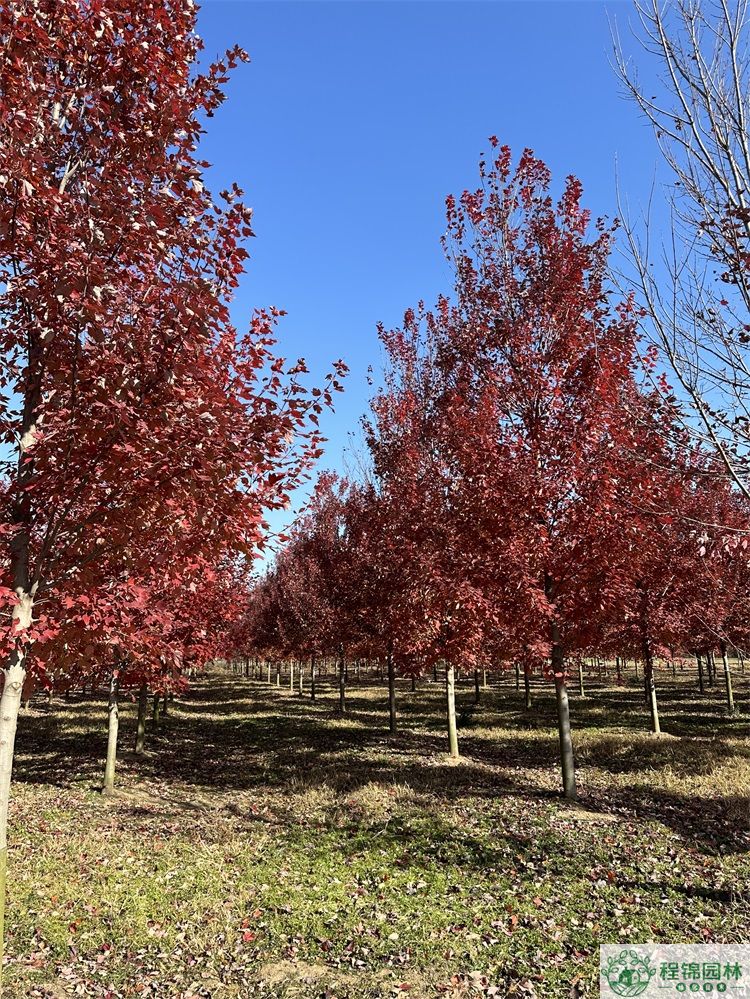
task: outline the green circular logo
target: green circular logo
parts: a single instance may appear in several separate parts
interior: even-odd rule
[[[602,971],[612,991],[618,996],[625,997],[636,997],[643,993],[647,988],[651,978],[655,975],[656,969],[650,967],[650,958],[643,957],[633,950],[623,950],[616,957],[610,958],[606,966]]]

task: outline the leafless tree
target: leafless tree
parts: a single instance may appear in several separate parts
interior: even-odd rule
[[[637,293],[645,311],[644,323],[673,369],[676,394],[685,404],[685,423],[702,442],[712,447],[738,488],[750,499],[750,135],[750,25],[748,0],[635,0],[635,33],[645,57],[659,71],[659,84],[643,85],[633,60],[626,56],[615,26],[615,65],[627,92],[653,128],[658,147],[671,175],[669,190],[671,228],[665,238],[656,236],[650,204],[641,219],[634,220],[621,210]]]

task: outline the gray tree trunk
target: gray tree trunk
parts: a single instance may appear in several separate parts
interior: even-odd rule
[[[525,710],[529,711],[532,707],[532,701],[530,683],[530,675],[528,669],[524,669],[524,683],[525,703],[524,701]]]
[[[146,683],[141,685],[139,693],[138,705],[137,728],[135,747],[135,754],[142,755],[145,750],[146,717],[148,701],[148,693]]]
[[[119,725],[118,687],[117,672],[113,671],[110,678],[108,705],[108,735],[104,782],[104,794],[113,792],[114,785]]]
[[[577,795],[575,772],[575,764],[570,721],[568,692],[564,676],[555,676],[555,683],[561,762],[561,769],[564,798],[575,799]]]
[[[346,714],[347,710],[346,699],[346,666],[343,648],[341,648],[339,662],[339,709],[342,714]]]
[[[395,734],[397,730],[396,699],[395,680],[395,668],[392,648],[389,644],[386,655],[388,676],[389,706],[389,727],[391,734]]]
[[[558,621],[554,614],[555,606],[555,584],[549,575],[545,573],[545,593],[551,605],[553,613],[550,629],[551,647],[551,666],[555,684],[563,793],[566,798],[574,800],[577,796],[574,754],[570,721],[569,701],[565,675],[565,654]]]
[[[310,677],[311,675],[310,696],[311,701],[316,701],[316,672],[317,672],[315,651],[311,654]]]

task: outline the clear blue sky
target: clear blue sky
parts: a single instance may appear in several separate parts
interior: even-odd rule
[[[616,18],[624,34],[633,9],[628,2],[515,2],[320,0],[205,0],[198,19],[208,58],[239,42],[250,54],[252,63],[237,69],[228,88],[228,101],[210,123],[203,151],[214,165],[208,178],[215,190],[236,179],[254,208],[256,238],[250,246],[252,256],[233,315],[241,327],[253,306],[272,304],[289,311],[281,326],[282,351],[289,357],[305,356],[314,373],[324,372],[330,359],[342,356],[352,368],[345,394],[323,424],[330,442],[324,464],[341,469],[349,439],[368,403],[367,367],[382,364],[375,323],[397,324],[406,307],[450,288],[450,274],[439,247],[445,195],[475,185],[477,160],[492,133],[519,152],[528,145],[549,164],[557,181],[574,172],[584,181],[585,201],[595,214],[616,215],[616,176],[633,204],[646,201],[657,161],[651,134],[626,99],[612,70],[609,18]]]

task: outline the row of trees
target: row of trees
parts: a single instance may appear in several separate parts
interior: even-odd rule
[[[386,657],[390,673],[423,674],[439,660],[447,665],[448,719],[454,719],[454,667],[480,671],[519,664],[526,673],[541,672],[555,686],[564,793],[576,793],[568,698],[569,671],[586,655],[642,661],[654,733],[660,731],[653,660],[663,655],[723,653],[728,712],[735,710],[727,647],[746,647],[748,636],[748,566],[743,554],[750,509],[717,462],[685,433],[652,349],[642,349],[638,333],[639,310],[632,299],[616,300],[607,269],[613,229],[591,221],[581,205],[581,185],[572,177],[555,203],[547,167],[527,150],[514,167],[510,151],[492,139],[492,158],[480,164],[480,187],[447,202],[446,252],[456,274],[453,295],[407,313],[401,328],[380,331],[390,365],[365,427],[373,473],[357,483],[322,475],[310,505],[274,565],[252,594],[246,651],[279,656],[340,655],[345,655]],[[450,750],[457,752],[455,728],[450,726]]]
[[[747,646],[747,409],[747,92],[742,46],[746,5],[723,5],[716,26],[689,0],[674,5],[691,45],[672,45],[661,8],[638,8],[675,79],[676,112],[656,108],[620,64],[633,94],[669,141],[668,159],[696,211],[674,208],[693,269],[672,296],[680,305],[667,314],[632,229],[628,229],[641,296],[615,300],[608,259],[614,229],[590,221],[573,177],[555,204],[547,167],[527,150],[516,165],[494,139],[477,189],[448,202],[446,249],[456,277],[452,295],[408,312],[401,328],[380,331],[390,364],[366,425],[372,473],[353,484],[325,474],[271,572],[261,582],[250,582],[250,562],[266,541],[268,511],[284,506],[322,450],[317,417],[331,402],[345,367],[338,363],[320,388],[306,390],[304,362],[287,363],[274,345],[279,310],[259,311],[238,331],[228,311],[247,258],[252,219],[237,187],[210,195],[199,148],[204,123],[220,106],[228,73],[247,56],[236,48],[201,71],[193,0],[16,0],[0,3],[0,350],[0,616],[4,680],[0,705],[0,885],[4,881],[9,791],[19,702],[37,686],[60,690],[90,682],[110,687],[110,734],[106,786],[113,782],[118,689],[139,691],[142,735],[147,690],[179,690],[189,670],[238,653],[338,659],[343,699],[346,655],[384,656],[392,687],[396,670],[413,675],[446,663],[449,720],[454,722],[454,668],[493,669],[513,663],[549,678],[557,697],[564,792],[576,794],[567,689],[569,671],[583,655],[638,657],[644,664],[654,731],[659,729],[653,659],[668,652],[723,653],[728,711],[734,710],[727,646]],[[657,337],[700,421],[687,419],[638,334],[644,322]],[[706,283],[710,261],[720,263],[719,285]],[[719,55],[706,61],[706,37]]]

